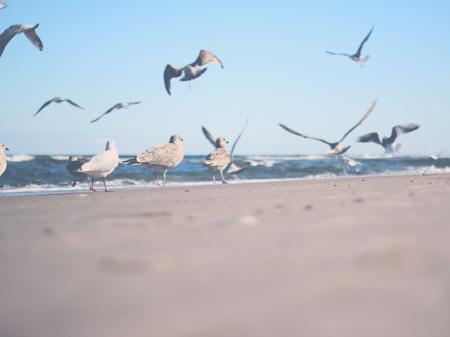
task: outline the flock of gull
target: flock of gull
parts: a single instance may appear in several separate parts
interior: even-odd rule
[[[87,179],[91,190],[96,191],[94,184],[95,180],[103,181],[105,191],[107,191],[106,179],[118,166],[120,162],[117,147],[113,141],[108,141],[104,151],[86,161],[72,155],[67,165],[67,169],[74,178],[73,187],[79,181]],[[168,170],[177,167],[182,161],[184,157],[183,139],[178,135],[172,135],[168,143],[154,146],[138,154],[133,158],[122,163],[132,165],[144,165],[163,171],[162,187],[166,182],[166,175]],[[242,130],[234,142],[230,151],[228,151],[228,141],[223,137],[215,137],[203,126],[202,131],[206,139],[211,143],[214,148],[203,161],[203,165],[212,171],[214,183],[217,175],[220,175],[222,183],[227,183],[223,172],[233,175],[238,174],[244,170],[235,163],[233,156],[237,145],[248,125],[248,118]],[[222,61],[213,53],[207,50],[201,50],[195,61],[180,68],[169,65],[165,67],[163,74],[164,86],[168,94],[171,95],[171,83],[172,79],[181,77],[180,81],[192,81],[204,75],[209,64],[215,64],[224,69]],[[418,129],[419,124],[402,124],[393,127],[390,137],[383,137],[379,132],[373,132],[359,137],[356,141],[364,143],[371,142],[381,145],[387,153],[392,153],[398,150],[400,146],[397,142],[397,138],[402,134],[408,133]],[[337,142],[330,142],[321,138],[308,136],[283,124],[278,124],[281,128],[290,133],[303,138],[318,141],[328,145],[330,149],[328,155],[343,156],[351,146],[343,143],[347,136],[363,123],[375,109],[379,101],[375,100],[359,121],[351,128]],[[35,47],[42,51],[43,44],[36,31],[40,24],[24,25],[11,25],[0,36],[0,57],[2,56],[8,43],[16,36],[23,33]],[[361,43],[355,54],[337,53],[327,51],[328,54],[346,56],[363,67],[370,56],[362,54],[363,48],[373,32],[373,27]],[[32,117],[35,117],[51,104],[67,103],[78,109],[85,109],[67,97],[55,97],[44,103]],[[124,109],[142,102],[122,102],[114,105],[89,123],[95,123],[115,110]],[[0,145],[0,176],[5,172],[7,164],[5,152],[9,149],[4,145]],[[8,7],[4,2],[0,2],[0,9]]]

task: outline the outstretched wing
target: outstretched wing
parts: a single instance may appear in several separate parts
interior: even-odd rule
[[[1,57],[7,45],[11,40],[14,36],[21,32],[22,25],[13,25],[6,29],[0,36],[0,57]]]
[[[182,74],[182,69],[177,69],[170,65],[167,65],[164,71],[164,80],[165,88],[168,94],[171,95],[170,89],[171,85],[171,83],[170,82],[172,78],[176,78],[181,76]]]
[[[214,138],[210,132],[204,127],[202,125],[202,131],[207,140],[215,147],[216,147],[216,142]]]
[[[55,98],[52,99],[44,103],[39,109],[33,116],[34,117],[38,115],[41,111],[49,105],[54,102]]]
[[[233,158],[233,154],[235,150],[237,144],[242,136],[248,125],[249,121],[249,119],[247,118],[243,128],[242,130],[236,139],[232,146],[230,154],[231,158]]]
[[[357,141],[360,142],[364,143],[371,142],[382,145],[383,139],[382,140],[382,135],[377,132],[372,132],[359,137],[358,137]]]
[[[90,123],[94,123],[101,119],[103,117],[111,112],[121,106],[121,104],[119,103],[115,105],[109,109],[101,115],[95,119],[90,122]]]
[[[36,30],[39,26],[39,24],[36,24],[33,28],[27,29],[24,32],[24,33],[29,40],[41,51],[44,49],[43,44],[41,40],[38,35],[37,36]]]
[[[72,105],[80,109],[83,109],[84,111],[84,108],[72,101],[73,100],[68,99],[65,101]]]
[[[325,140],[319,138],[307,136],[296,131],[282,124],[279,124],[279,126],[288,132],[298,136],[302,137],[306,139],[310,139],[314,140],[319,141],[328,145],[330,146],[333,145]]]
[[[370,31],[361,43],[357,51],[356,55],[360,56],[365,43],[367,42],[371,35],[373,31],[374,27],[372,27],[372,29]]]
[[[344,56],[351,57],[351,55],[344,53],[337,53],[329,51],[327,51],[325,52],[331,55]]]
[[[394,126],[392,130],[391,137],[389,137],[395,139],[399,136],[416,130],[421,126],[418,124],[411,123],[409,124],[405,124]]]
[[[378,101],[379,100],[375,100],[371,105],[364,115],[358,123],[352,127],[349,131],[346,132],[339,142],[341,142],[355,129],[363,123],[366,118],[370,115],[377,105]]]
[[[220,65],[223,70],[224,68],[222,61],[216,56],[216,55],[211,52],[207,50],[201,50],[197,59],[190,65],[195,66],[203,66],[209,63],[218,64]]]

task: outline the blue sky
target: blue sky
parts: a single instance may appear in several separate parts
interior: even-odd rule
[[[233,141],[248,116],[250,125],[238,148],[239,153],[256,154],[274,153],[287,154],[324,152],[328,149],[322,144],[298,138],[286,133],[276,125],[281,122],[309,134],[335,141],[359,119],[374,98],[380,98],[379,106],[365,124],[346,140],[350,144],[361,133],[378,130],[389,133],[393,124],[418,121],[423,127],[416,133],[403,138],[403,153],[432,153],[450,147],[450,66],[450,4],[446,1],[310,1],[304,4],[297,1],[207,1],[52,1],[48,0],[28,1],[9,0],[10,8],[0,11],[0,31],[15,23],[41,23],[38,32],[44,42],[45,50],[39,53],[23,36],[16,37],[8,46],[0,62],[0,79],[2,106],[0,113],[0,142],[8,145],[16,153],[94,153],[100,151],[106,138],[115,140],[121,153],[135,153],[155,144],[166,142],[171,134],[183,135],[187,154],[206,154],[211,146],[202,136],[200,126],[205,124],[215,136],[224,135]],[[191,83],[191,90],[183,83],[173,82],[173,95],[169,98],[163,87],[162,74],[166,63],[182,66],[195,59],[200,49],[208,49],[217,54],[225,64],[225,71],[213,65],[202,78]],[[325,55],[325,49],[353,52],[373,24],[376,29],[364,50],[372,56],[364,69],[347,59]],[[54,96],[67,96],[87,108],[85,112],[63,104],[51,106],[35,118],[31,117],[41,104]],[[141,105],[113,113],[95,125],[88,122],[119,101],[143,100]],[[374,145],[355,144],[352,153],[376,153],[381,151]]]

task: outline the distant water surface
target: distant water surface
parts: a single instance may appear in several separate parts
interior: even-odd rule
[[[344,176],[371,175],[426,174],[450,173],[450,158],[437,158],[414,156],[387,158],[383,156],[355,156],[351,157],[354,162],[349,163],[335,157],[303,155],[292,156],[262,155],[253,155],[249,156],[236,156],[236,163],[245,169],[237,178],[226,176],[232,182],[242,182],[268,180],[299,179],[330,178]],[[83,182],[75,187],[71,187],[72,178],[66,170],[68,156],[64,155],[46,156],[14,155],[8,157],[8,168],[4,175],[0,177],[0,196],[6,196],[26,194],[35,194],[60,193],[83,190],[87,188],[87,183]],[[145,186],[149,187],[156,186],[155,179],[161,179],[161,171],[151,171],[148,167],[140,166],[130,166],[122,164],[109,177],[109,185],[116,188],[128,188]],[[205,156],[186,156],[183,162],[175,170],[169,170],[168,177],[169,186],[211,183],[211,172],[201,166]],[[120,157],[124,160],[131,157]]]

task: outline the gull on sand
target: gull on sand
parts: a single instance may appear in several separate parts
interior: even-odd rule
[[[109,140],[106,144],[105,151],[93,157],[88,161],[86,163],[82,164],[80,168],[77,172],[85,174],[87,176],[90,183],[90,190],[95,191],[94,184],[94,178],[100,178],[103,182],[105,191],[108,192],[106,184],[106,177],[114,171],[117,167],[119,163],[119,158],[118,151],[114,142]]]
[[[174,168],[180,164],[184,157],[183,139],[178,135],[174,135],[170,137],[169,143],[154,146],[138,154],[133,158],[126,161],[124,163],[135,165],[139,164],[142,165],[146,165],[152,168],[164,170],[163,175],[163,181],[162,185],[164,186],[166,182],[166,175],[168,170]]]
[[[216,173],[219,172],[221,176],[222,181],[223,185],[227,183],[223,175],[223,171],[231,164],[231,157],[228,152],[227,147],[228,141],[224,137],[220,137],[215,140],[209,131],[204,127],[202,127],[202,131],[206,138],[212,143],[215,148],[215,150],[209,153],[205,161],[203,161],[203,165],[210,169],[213,173],[213,181],[215,184]]]

